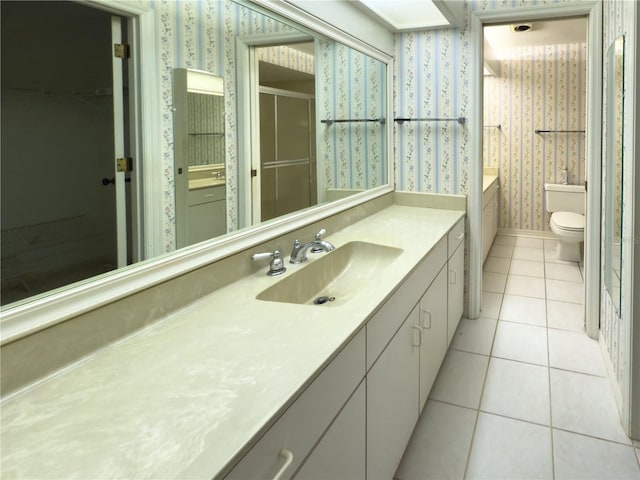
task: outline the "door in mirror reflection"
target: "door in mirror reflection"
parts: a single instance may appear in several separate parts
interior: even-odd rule
[[[2,2],[2,128],[1,215],[2,289],[0,297],[3,305],[74,283],[131,263],[132,239],[128,222],[135,216],[128,206],[131,195],[130,173],[126,171],[130,163],[126,160],[125,107],[127,101],[125,84],[126,60],[114,57],[113,43],[122,43],[124,20],[103,11],[70,2]],[[63,54],[60,45],[66,45]]]
[[[317,196],[315,189],[315,156],[313,139],[315,135],[314,120],[314,101],[312,97],[298,96],[294,92],[280,91],[273,89],[263,89],[260,94],[260,140],[261,222],[315,205]]]

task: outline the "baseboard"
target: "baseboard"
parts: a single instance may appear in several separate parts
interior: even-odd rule
[[[539,238],[552,239],[556,238],[554,234],[550,231],[528,230],[517,229],[503,228],[498,228],[497,233],[498,235],[519,236],[535,237]]]

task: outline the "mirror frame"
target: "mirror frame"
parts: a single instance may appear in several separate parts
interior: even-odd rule
[[[151,235],[145,235],[145,249],[151,258],[121,269],[85,280],[51,293],[9,305],[0,311],[0,345],[6,344],[161,283],[233,255],[287,233],[359,205],[394,191],[393,132],[392,122],[387,121],[386,136],[386,150],[387,184],[326,204],[312,207],[214,239],[168,253],[160,252]],[[85,4],[119,15],[129,17],[131,21],[130,38],[134,38],[138,49],[131,55],[140,58],[133,69],[135,80],[129,88],[135,88],[139,104],[133,107],[139,112],[139,123],[134,126],[133,155],[142,160],[142,177],[135,180],[145,185],[145,198],[142,217],[145,223],[143,231],[152,233],[162,230],[162,216],[148,199],[154,198],[162,188],[160,176],[152,174],[153,166],[150,159],[159,158],[160,118],[160,103],[156,75],[155,10],[119,0],[88,0]],[[232,0],[249,8],[279,15],[314,33],[330,38],[386,64],[386,114],[389,120],[393,114],[393,57],[381,51],[291,4],[269,0]]]
[[[622,317],[622,268],[623,258],[622,254],[623,246],[622,237],[623,221],[622,200],[623,196],[624,152],[623,146],[624,142],[624,67],[625,35],[618,35],[607,50],[607,78],[605,88],[605,94],[607,110],[606,115],[606,126],[604,168],[606,185],[604,191],[604,209],[605,213],[604,232],[604,253],[603,282],[606,290],[609,294],[617,316]],[[620,109],[612,108],[613,103],[620,98]],[[621,203],[616,207],[616,198]],[[619,174],[620,182],[615,181]]]

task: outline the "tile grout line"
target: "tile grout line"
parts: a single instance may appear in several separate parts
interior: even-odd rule
[[[546,330],[547,352],[547,376],[548,384],[549,406],[549,426],[551,453],[552,478],[555,480],[556,476],[555,453],[553,417],[552,386],[551,385],[551,368],[550,353],[549,332],[548,309],[548,301],[546,293],[547,281],[546,253],[544,252],[543,257],[545,261],[543,266],[545,286],[545,320]]]
[[[495,340],[497,333],[499,319],[504,299],[504,292],[501,299],[496,321],[496,326],[494,330],[488,357],[487,368],[485,372],[483,383],[476,411],[476,416],[471,436],[471,440],[467,454],[464,472],[462,478],[466,480],[468,472],[471,455],[473,448],[475,436],[477,429],[482,401],[486,384],[494,346]],[[509,267],[507,271],[509,271],[511,263],[511,256],[509,259]]]

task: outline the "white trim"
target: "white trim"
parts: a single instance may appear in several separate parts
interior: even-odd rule
[[[137,44],[138,63],[140,70],[139,80],[135,85],[139,89],[140,119],[140,132],[143,132],[141,144],[141,161],[143,193],[143,203],[142,207],[144,222],[143,226],[144,236],[144,258],[152,258],[165,253],[164,238],[163,212],[158,206],[158,199],[163,198],[163,170],[161,162],[161,152],[159,140],[162,136],[159,80],[160,76],[157,60],[157,49],[155,31],[155,14],[151,9],[132,19],[138,25],[139,37]]]
[[[585,324],[587,336],[598,339],[600,322],[601,281],[600,277],[601,265],[601,204],[602,178],[601,174],[602,162],[602,66],[603,62],[602,53],[602,7],[600,2],[591,8],[588,20],[588,35],[589,41],[587,49],[588,55],[586,128],[587,133],[585,146],[586,154],[585,176],[587,180],[584,256],[585,288]]]
[[[631,132],[635,132],[634,140],[629,143],[629,159],[635,159],[631,169],[635,187],[631,191],[632,200],[628,207],[632,209],[633,229],[633,235],[631,241],[633,247],[629,252],[629,262],[632,272],[628,288],[625,293],[629,295],[629,335],[628,356],[629,374],[623,389],[626,393],[625,404],[629,405],[628,409],[623,409],[623,419],[624,425],[631,438],[640,440],[640,250],[640,194],[638,190],[640,186],[640,168],[637,162],[636,156],[640,149],[640,123],[638,119],[638,114],[640,110],[640,101],[637,83],[640,79],[640,63],[636,58],[640,51],[640,5],[634,1],[634,15],[633,30],[627,43],[630,49],[628,57],[629,61],[627,66],[632,72],[633,80],[625,89],[625,94],[633,99],[633,111]]]
[[[469,239],[469,274],[468,297],[468,317],[472,319],[480,317],[481,303],[483,255],[482,242],[482,203],[483,184],[482,137],[483,88],[484,79],[483,70],[483,27],[480,18],[472,13],[470,21],[472,53],[472,79],[477,80],[472,82],[470,118],[470,142],[471,148],[470,157],[472,161],[470,171],[470,188],[468,204]]]
[[[386,53],[350,35],[344,31],[307,12],[292,4],[286,3],[281,0],[250,0],[250,4],[245,0],[234,0],[241,4],[244,4],[254,10],[261,7],[269,11],[282,16],[306,28],[310,31],[324,36],[361,52],[388,65],[392,61],[392,57]]]
[[[125,157],[124,99],[123,86],[123,63],[123,59],[118,58],[114,55],[112,59],[112,81],[113,87],[112,91],[113,119],[114,174],[116,225],[116,235],[117,267],[121,268],[127,266],[127,204],[125,187],[125,172],[116,169],[116,159]],[[116,44],[122,44],[122,32],[121,17],[113,15],[111,19],[111,43]]]
[[[507,228],[498,228],[497,235],[505,235],[519,237],[533,237],[547,239],[555,239],[557,238],[553,233],[549,231],[531,230],[513,229]]]
[[[588,60],[590,67],[587,82],[587,162],[586,166],[588,183],[585,243],[585,288],[594,288],[600,293],[600,219],[600,193],[601,137],[601,107],[602,77],[597,74],[598,66],[602,66],[602,3],[596,0],[585,0],[559,4],[473,12],[471,14],[472,74],[474,79],[481,79],[475,82],[471,95],[472,110],[470,115],[471,153],[472,158],[469,215],[471,237],[477,236],[479,240],[470,242],[469,289],[469,315],[471,319],[479,314],[482,285],[482,258],[480,244],[481,239],[482,177],[482,63],[483,25],[587,15],[589,25],[588,46]],[[594,338],[598,337],[600,312],[599,295],[586,295],[587,301],[585,305],[587,333]]]
[[[272,87],[264,86],[259,86],[258,89],[259,93],[263,93],[291,98],[294,98],[306,100],[310,100],[315,99],[315,94],[310,94],[304,93]]]

